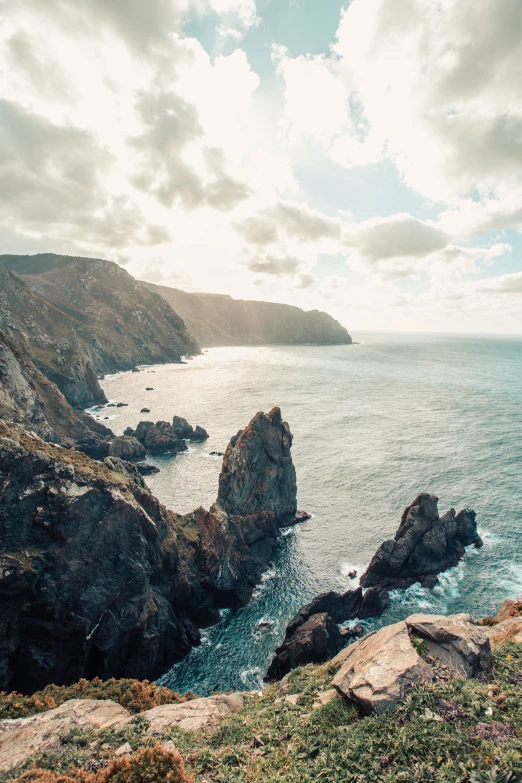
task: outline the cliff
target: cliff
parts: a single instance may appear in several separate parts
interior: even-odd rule
[[[183,321],[162,298],[149,290],[118,265],[106,260],[43,254],[32,256],[0,255],[0,265],[15,274],[40,301],[52,306],[68,316],[77,334],[83,338],[86,356],[97,374],[131,369],[137,364],[149,364],[165,362],[179,362],[182,355],[198,353],[200,348],[187,331]],[[10,315],[8,300],[1,303]]]
[[[202,347],[236,345],[249,345],[352,344],[352,339],[346,329],[326,313],[315,310],[306,312],[295,306],[258,301],[236,300],[228,296],[198,293],[189,293],[176,289],[143,282],[148,289],[161,295],[183,319],[189,331]]]
[[[0,422],[0,687],[30,692],[50,683],[70,683],[82,677],[155,677],[200,642],[199,629],[220,620],[219,608],[244,605],[268,565],[282,525],[296,521],[286,513],[295,509],[295,476],[289,452],[290,432],[276,408],[267,418],[260,413],[243,432],[243,442],[250,442],[250,454],[244,453],[247,465],[260,465],[250,476],[249,490],[257,500],[250,504],[242,494],[235,503],[230,491],[227,496],[232,515],[218,505],[180,516],[164,508],[148,489],[132,464],[110,456],[101,464],[80,453],[45,443],[18,425]],[[276,464],[283,464],[291,482],[274,485],[263,504],[263,493],[272,476],[272,467],[261,459],[266,444],[248,437],[258,421],[264,419],[272,434],[272,457]],[[224,459],[223,473],[227,472],[230,449]]]
[[[80,408],[107,401],[99,384],[93,362],[93,339],[87,327],[32,291],[0,263],[0,334],[7,343],[14,346],[46,376],[57,387],[72,406]]]
[[[27,355],[0,334],[0,418],[24,425],[45,441],[49,441],[73,448],[79,448],[95,459],[103,459],[109,452],[109,441],[113,436],[111,431],[89,416],[71,407],[56,385],[45,376],[34,364]]]

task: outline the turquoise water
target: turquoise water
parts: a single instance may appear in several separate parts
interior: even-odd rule
[[[439,511],[468,506],[476,509],[479,529],[486,544],[482,550],[470,550],[458,567],[446,573],[432,592],[413,587],[405,593],[395,593],[379,624],[401,619],[414,611],[492,613],[502,600],[522,594],[522,340],[514,339],[474,338],[439,336],[358,335],[358,345],[330,347],[217,348],[183,366],[169,365],[144,368],[140,374],[124,373],[102,382],[108,398],[129,403],[129,408],[110,409],[110,426],[118,433],[142,419],[167,419],[178,413],[211,433],[208,443],[192,446],[184,456],[153,459],[162,471],[147,480],[154,493],[168,506],[181,513],[215,501],[221,459],[208,456],[210,451],[224,451],[229,439],[258,412],[279,404],[294,433],[293,456],[298,476],[299,506],[314,514],[312,520],[282,535],[272,566],[247,607],[223,613],[223,624],[204,632],[203,643],[161,680],[181,692],[190,688],[203,695],[213,690],[256,688],[294,611],[322,590],[349,588],[348,572],[355,567],[361,572],[380,543],[395,533],[403,509],[422,490],[439,496]],[[266,631],[255,631],[261,618],[275,623]],[[148,416],[138,413],[143,406],[152,409]]]

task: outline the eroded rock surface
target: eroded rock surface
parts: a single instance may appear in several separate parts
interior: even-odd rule
[[[342,667],[334,677],[333,686],[342,695],[356,702],[365,714],[394,710],[412,686],[420,683],[433,681],[434,677],[430,666],[422,660],[412,645],[407,626],[403,621],[369,634],[340,653],[333,661],[342,661]]]
[[[441,517],[438,513],[438,498],[423,492],[404,511],[399,528],[394,538],[383,543],[373,557],[367,570],[359,582],[364,587],[380,586],[389,589],[405,589],[416,582],[423,583],[428,579],[456,565],[462,557],[467,546],[474,544],[477,548],[483,545],[477,530],[475,511],[464,509],[457,514],[453,508]],[[427,585],[434,586],[431,578]]]
[[[295,518],[297,510],[297,493],[295,469],[291,457],[292,436],[288,424],[283,422],[280,409],[276,407],[269,414],[259,413],[254,417],[247,427],[232,438],[225,454],[222,472],[220,476],[217,506],[229,516],[250,516],[265,512],[271,513],[277,523],[284,525],[292,522]]]
[[[407,617],[406,624],[410,632],[424,641],[430,655],[440,661],[442,665],[455,672],[455,676],[473,677],[490,672],[492,665],[491,649],[488,636],[483,629],[473,623],[470,615],[464,614],[449,616],[439,616],[419,614]]]
[[[244,696],[240,693],[221,694],[204,698],[195,699],[179,704],[171,704],[159,706],[140,714],[142,717],[148,720],[150,725],[146,733],[152,736],[163,733],[170,727],[176,727],[187,730],[199,730],[209,725],[213,725],[223,718],[240,710],[244,703]]]
[[[59,707],[27,718],[0,721],[0,772],[5,772],[37,755],[60,746],[61,739],[75,728],[88,729],[94,736],[108,729],[120,731],[136,717],[115,702],[106,700],[78,700],[67,701]],[[151,709],[140,714],[149,724],[147,734],[153,737],[164,733],[171,727],[194,731],[216,725],[224,718],[240,710],[248,694],[232,693],[196,699],[178,704],[168,704]],[[116,757],[133,751],[128,743],[121,746],[115,753]]]
[[[144,447],[139,441],[132,437],[128,436],[118,436],[112,440],[109,446],[109,451],[108,455],[111,457],[117,457],[123,460],[130,461],[132,462],[141,460],[146,456],[146,451]]]

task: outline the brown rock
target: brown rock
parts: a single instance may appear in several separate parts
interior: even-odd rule
[[[5,772],[35,755],[41,753],[60,742],[60,737],[69,732],[73,727],[86,728],[99,731],[118,726],[119,727],[132,718],[129,712],[119,705],[111,701],[83,700],[70,700],[55,709],[30,717],[0,722],[0,771]]]
[[[459,676],[472,677],[490,672],[492,667],[491,647],[488,636],[484,629],[473,624],[470,615],[464,614],[449,616],[442,616],[417,614],[406,618],[406,624],[409,630],[424,641],[431,655]]]
[[[401,622],[369,634],[340,653],[333,661],[342,662],[342,666],[334,678],[333,686],[340,694],[355,701],[364,713],[368,714],[373,711],[380,713],[394,709],[413,685],[433,681],[433,674],[428,664],[423,661],[412,646],[406,624]]]
[[[244,703],[244,696],[240,693],[227,694],[195,699],[179,704],[171,704],[163,705],[141,713],[142,717],[151,722],[146,734],[152,735],[164,733],[170,727],[176,727],[188,730],[198,730],[209,725],[213,725],[220,720],[240,710]]]

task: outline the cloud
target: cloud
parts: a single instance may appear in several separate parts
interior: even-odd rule
[[[248,243],[256,244],[262,246],[277,242],[281,235],[303,242],[316,242],[326,239],[339,239],[341,235],[341,222],[309,208],[306,204],[300,204],[280,200],[273,206],[266,208],[236,224],[236,229]]]
[[[517,272],[493,278],[484,279],[477,281],[472,284],[474,290],[478,292],[494,294],[522,294],[522,272]]]
[[[347,92],[358,100],[371,132],[397,166],[407,183],[429,198],[443,200],[468,194],[473,188],[498,193],[522,183],[522,96],[519,85],[520,43],[522,39],[522,17],[519,0],[503,0],[501,8],[496,0],[448,0],[442,5],[434,0],[353,0],[342,17],[333,49],[344,75]]]
[[[291,257],[285,257],[279,258],[271,256],[266,257],[250,261],[247,266],[253,272],[271,275],[294,275],[302,265],[302,261],[297,258]]]
[[[3,219],[12,226],[32,231],[49,232],[59,225],[63,234],[70,237],[76,235],[79,242],[103,240],[108,247],[124,246],[130,242],[152,245],[167,241],[169,234],[164,227],[147,223],[138,208],[124,197],[107,194],[103,179],[110,174],[114,161],[108,150],[100,146],[91,134],[73,126],[59,126],[8,101],[0,101],[0,197]]]
[[[423,259],[444,248],[449,244],[449,238],[433,221],[422,221],[405,212],[385,218],[373,218],[358,224],[348,225],[345,230],[343,241],[347,248],[352,248],[349,261],[356,267],[367,268],[391,278],[407,276],[418,272]]]
[[[255,0],[207,0],[211,8],[231,23],[245,30],[258,25],[261,21],[257,15],[256,3]],[[228,28],[228,34],[241,33],[235,28]],[[220,29],[227,29],[226,24]],[[232,37],[238,37],[237,34]]]
[[[327,141],[337,135],[351,125],[350,120],[347,91],[336,70],[336,61],[325,55],[303,55],[292,58],[285,46],[274,45],[272,51],[272,59],[276,66],[277,72],[282,76],[284,83],[285,110],[284,117],[291,137],[295,140],[307,135],[319,140]]]

